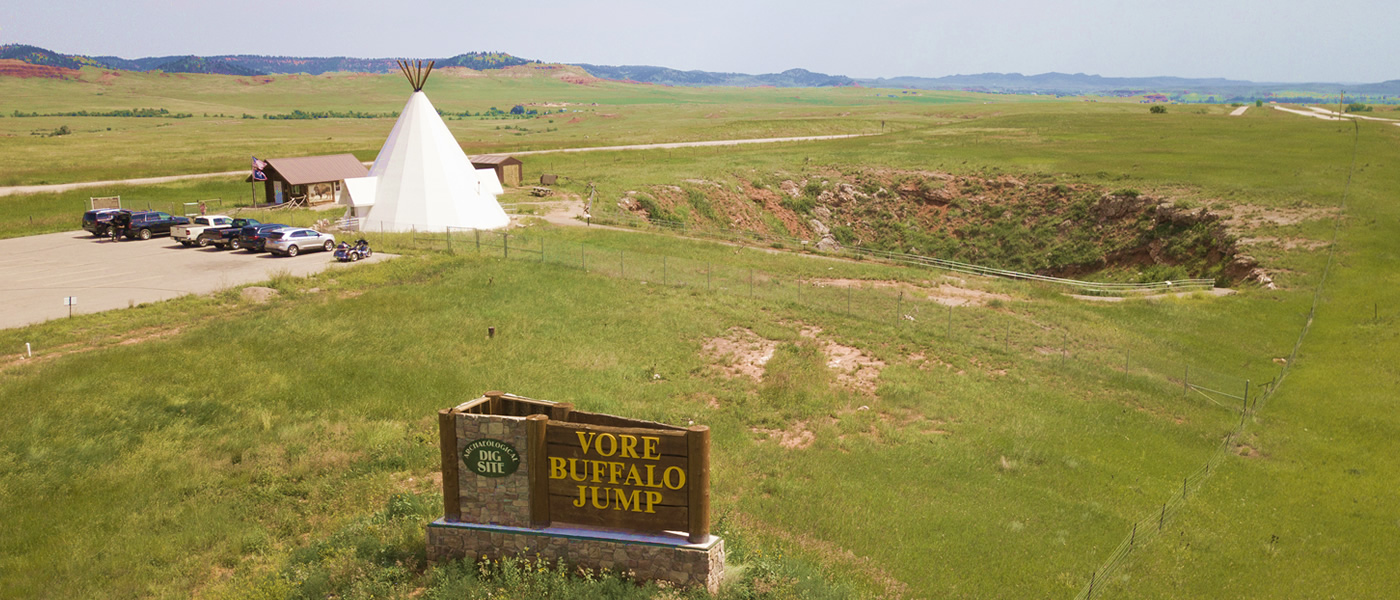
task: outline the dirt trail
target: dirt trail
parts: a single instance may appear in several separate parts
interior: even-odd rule
[[[830,140],[865,136],[874,134],[842,134],[838,135],[808,136],[781,138],[765,138],[684,142],[629,145],[511,152],[506,153],[516,156],[565,152],[580,152],[630,150],[664,149],[768,143]],[[117,185],[142,185],[173,182],[192,179],[248,175],[247,169],[227,172],[164,176],[118,180],[110,180],[57,184],[14,186],[0,187],[0,197],[17,194],[65,192],[76,189]],[[366,162],[367,166],[373,162]]]
[[[1249,106],[1241,106],[1234,109],[1230,114],[1230,116],[1242,116],[1248,110]]]

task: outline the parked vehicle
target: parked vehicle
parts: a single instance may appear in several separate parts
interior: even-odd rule
[[[191,223],[173,227],[171,231],[172,238],[178,241],[183,245],[187,247],[198,245],[203,248],[209,244],[207,239],[201,241],[198,236],[206,230],[227,227],[231,225],[234,219],[225,215],[202,215],[194,218]]]
[[[334,235],[322,233],[312,229],[300,228],[289,228],[271,232],[267,236],[266,249],[274,254],[284,256],[296,256],[303,251],[323,250],[330,251],[336,246]]]
[[[243,227],[238,235],[239,244],[242,248],[251,253],[264,252],[268,234],[278,230],[290,228],[290,226],[283,224],[257,224]]]
[[[120,209],[93,209],[85,212],[82,218],[82,228],[96,237],[101,237],[108,234],[107,227],[113,215],[117,213]]]
[[[337,248],[334,255],[336,259],[342,262],[352,262],[367,258],[373,254],[366,239],[359,239],[353,246],[347,242],[342,242]]]
[[[174,216],[167,213],[158,211],[131,212],[131,222],[125,232],[126,237],[133,239],[149,240],[152,236],[169,234],[173,226],[188,224],[189,218]]]
[[[235,250],[242,246],[238,236],[243,227],[262,224],[255,219],[241,218],[234,218],[228,227],[216,228],[209,228],[200,233],[195,242],[202,247],[212,245],[219,248]]]

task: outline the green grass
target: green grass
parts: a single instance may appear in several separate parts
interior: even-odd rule
[[[0,506],[0,589],[17,597],[479,596],[504,588],[611,597],[670,594],[609,579],[551,588],[557,573],[525,576],[520,566],[423,565],[421,526],[434,516],[435,411],[493,388],[638,418],[708,424],[714,433],[713,502],[740,574],[728,597],[1070,597],[1080,590],[1135,523],[1171,497],[1239,419],[1234,407],[1182,392],[1176,369],[1190,364],[1194,383],[1223,388],[1273,378],[1301,329],[1327,256],[1319,250],[1260,251],[1282,289],[1243,288],[1237,296],[1094,304],[1064,298],[1057,289],[1005,281],[969,284],[1010,297],[979,308],[948,309],[883,288],[810,285],[814,279],[922,282],[938,273],[636,233],[533,225],[512,235],[509,261],[498,238],[446,242],[410,235],[373,235],[376,248],[405,253],[404,259],[303,279],[277,278],[280,296],[264,306],[245,303],[234,290],[0,332],[7,354],[31,342],[39,357],[0,363]],[[1216,110],[1149,115],[1136,103],[887,101],[868,90],[704,90],[491,79],[490,84],[429,87],[436,101],[503,105],[527,97],[608,103],[571,129],[492,140],[497,122],[450,121],[468,144],[582,145],[801,131],[852,131],[887,118],[892,134],[841,141],[737,148],[543,155],[526,160],[526,181],[545,171],[565,175],[564,192],[580,193],[594,180],[605,203],[661,185],[763,185],[867,168],[946,171],[1129,188],[1210,206],[1243,204],[1280,209],[1337,206],[1350,158],[1352,134],[1336,125],[1263,109],[1228,118]],[[1393,397],[1397,382],[1395,147],[1400,127],[1362,123],[1357,168],[1334,269],[1297,365],[1243,437],[1258,456],[1228,457],[1155,540],[1137,549],[1102,591],[1132,597],[1374,597],[1395,586],[1396,481]],[[389,122],[239,121],[223,137],[199,116],[171,126],[169,149],[146,149],[158,130],[132,118],[118,139],[0,137],[0,156],[25,157],[14,181],[97,177],[164,154],[153,170],[240,168],[251,147],[374,151]],[[261,87],[196,76],[179,83],[135,74],[131,83],[4,81],[24,111],[149,106],[159,90],[172,110],[396,109],[404,90],[390,78],[279,78]],[[69,229],[90,194],[169,203],[240,194],[246,183],[210,182],[0,198],[0,236]],[[720,377],[700,349],[737,326],[780,343],[762,381]],[[873,395],[844,388],[825,367],[825,340],[852,346],[887,363]],[[1266,235],[1326,241],[1326,220],[1263,228]],[[307,353],[259,351],[271,336],[318,341]],[[783,449],[762,430],[809,431],[811,447]],[[56,127],[59,120],[4,118],[3,128]],[[707,219],[706,206],[682,191],[684,218]],[[98,166],[102,148],[130,148],[130,157]],[[325,92],[340,85],[365,92],[360,100]],[[282,213],[300,224],[326,213]],[[822,343],[801,335],[819,326]]]

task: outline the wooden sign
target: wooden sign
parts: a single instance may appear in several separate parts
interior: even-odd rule
[[[490,391],[485,396],[441,412],[444,497],[448,519],[474,513],[468,489],[510,490],[519,464],[526,464],[529,507],[528,522],[532,528],[577,525],[641,533],[685,532],[691,544],[709,539],[709,428],[702,426],[683,428],[659,423],[575,410],[570,404],[536,400]],[[503,432],[523,424],[525,448],[518,455],[509,443],[490,438],[466,439],[457,419],[473,423],[501,421]],[[476,478],[504,478],[500,486]],[[489,498],[477,498],[481,506],[494,501]],[[459,475],[459,464],[473,475]]]

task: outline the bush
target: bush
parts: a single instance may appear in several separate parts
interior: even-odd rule
[[[1165,114],[1167,111],[1166,107],[1161,105],[1154,105],[1149,109],[1151,114]]]
[[[1344,111],[1348,113],[1367,112],[1371,112],[1373,108],[1362,103],[1354,102],[1347,105]]]

